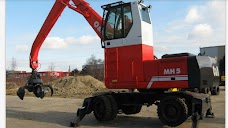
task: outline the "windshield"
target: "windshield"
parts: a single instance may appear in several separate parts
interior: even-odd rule
[[[104,33],[105,40],[108,40],[122,38],[126,37],[130,30],[132,26],[133,22],[131,10],[131,8],[130,4],[123,4],[125,5],[114,7],[115,8],[110,8],[108,12],[106,17],[106,21]]]

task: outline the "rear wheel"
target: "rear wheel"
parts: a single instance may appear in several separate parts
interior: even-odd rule
[[[94,108],[94,114],[95,118],[99,121],[107,121],[111,119],[112,115],[112,108],[111,103],[107,96],[97,96],[94,100],[93,104]]]
[[[108,120],[112,120],[116,118],[118,111],[118,107],[117,103],[115,99],[112,95],[107,95],[107,98],[110,100],[111,104],[111,110],[112,108],[110,119]]]
[[[182,98],[174,96],[168,96],[164,98],[163,98],[160,102],[157,109],[158,116],[161,122],[166,125],[173,127],[177,126],[183,123],[188,117],[188,108],[186,104]]]
[[[121,108],[121,109],[123,113],[128,115],[131,114],[136,114],[140,112],[142,107],[142,105],[123,105]]]
[[[219,95],[220,91],[220,90],[219,86],[216,86],[212,88],[211,93],[213,95]]]

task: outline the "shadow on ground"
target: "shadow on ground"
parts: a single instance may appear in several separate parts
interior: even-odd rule
[[[116,119],[112,121],[105,122],[101,122],[97,121],[93,115],[94,114],[89,114],[82,120],[80,124],[81,126],[96,127],[96,126],[99,127],[99,126],[104,127],[110,127],[129,128],[134,128],[145,127],[143,128],[150,127],[163,127],[163,126],[159,120],[158,118],[152,117],[141,117],[134,115],[130,116],[119,114]],[[70,113],[53,111],[43,112],[38,113],[34,112],[24,111],[20,111],[14,110],[10,108],[7,108],[6,111],[7,114],[6,115],[7,118],[14,118],[22,120],[30,120],[40,122],[52,123],[67,127],[70,123],[75,117],[75,113]]]

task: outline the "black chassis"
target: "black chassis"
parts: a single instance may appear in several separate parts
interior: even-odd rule
[[[179,91],[177,92],[167,92],[163,93],[147,92],[143,93],[135,92],[107,92],[98,94],[91,97],[85,98],[83,104],[81,108],[78,108],[75,120],[71,122],[71,126],[79,126],[79,122],[83,119],[86,114],[90,114],[93,110],[93,100],[98,96],[103,96],[110,95],[114,97],[118,105],[118,106],[125,105],[144,105],[149,106],[154,105],[152,104],[158,105],[160,100],[164,97],[171,96],[175,96],[179,97],[184,98],[186,103],[188,107],[189,113],[188,113],[192,120],[192,128],[198,128],[198,126],[199,120],[203,120],[204,116],[209,117],[214,117],[214,113],[212,113],[212,109],[210,95],[206,94],[198,93],[187,91]]]

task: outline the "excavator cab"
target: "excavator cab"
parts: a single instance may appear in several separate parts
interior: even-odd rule
[[[101,7],[104,11],[103,14],[103,18],[104,20],[101,28],[103,39],[102,38],[103,43],[102,47],[105,48],[110,48],[117,47],[134,45],[141,44],[147,44],[152,45],[153,41],[152,30],[152,25],[149,12],[151,7],[152,6],[148,6],[144,5],[143,1],[136,1],[125,3],[121,1],[117,2],[101,6]]]

